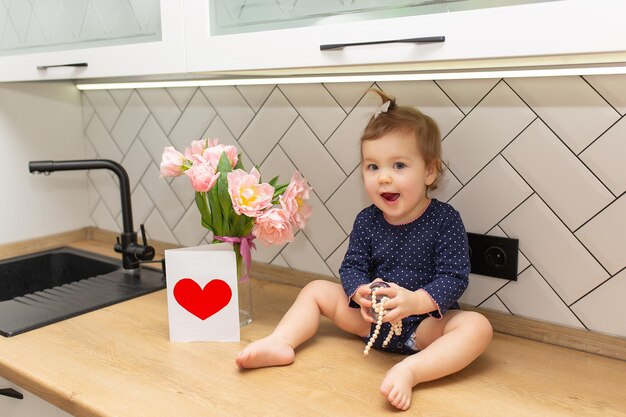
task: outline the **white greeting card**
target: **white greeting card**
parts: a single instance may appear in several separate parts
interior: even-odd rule
[[[165,250],[169,328],[170,340],[174,342],[207,341],[222,342],[240,342],[240,337],[236,257],[231,243],[222,243],[202,246]]]

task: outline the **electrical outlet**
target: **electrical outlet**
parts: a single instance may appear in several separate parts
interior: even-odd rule
[[[516,281],[517,277],[518,253],[518,239],[505,238],[497,236],[469,233],[467,233],[469,246],[471,269],[471,273],[499,278]]]

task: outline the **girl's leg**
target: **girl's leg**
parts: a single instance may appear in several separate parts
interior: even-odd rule
[[[440,321],[431,317],[424,320],[416,330],[416,344],[420,351],[408,357],[390,369],[381,386],[381,392],[394,406],[405,411],[410,406],[412,394],[412,388],[419,383],[437,379],[454,373],[466,367],[488,348],[492,338],[492,328],[488,320],[477,312],[453,310],[448,312]]]
[[[237,365],[241,368],[255,368],[269,366],[286,365],[292,363],[294,359],[294,349],[317,333],[320,323],[320,314],[328,318],[344,331],[364,337],[369,334],[370,323],[363,319],[359,310],[348,307],[348,299],[341,285],[328,281],[318,280],[310,283],[302,289],[295,302],[279,323],[271,335],[252,343],[239,353],[236,359]]]

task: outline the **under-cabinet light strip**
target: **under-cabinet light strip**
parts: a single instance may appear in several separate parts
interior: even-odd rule
[[[606,66],[608,67],[554,68],[507,70],[502,69],[486,71],[466,71],[429,73],[395,74],[334,75],[316,76],[237,78],[180,80],[174,81],[157,81],[133,82],[77,84],[76,87],[80,90],[142,89],[147,88],[165,88],[211,86],[261,85],[278,84],[342,83],[359,82],[436,80],[460,79],[503,78],[534,77],[582,75],[626,74],[626,66]]]

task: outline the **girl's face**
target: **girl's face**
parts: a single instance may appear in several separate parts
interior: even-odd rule
[[[413,221],[421,214],[428,203],[426,195],[427,186],[433,183],[436,177],[436,172],[433,166],[427,166],[418,148],[415,138],[411,135],[400,132],[392,132],[377,139],[363,141],[361,147],[363,162],[362,166],[365,189],[372,202],[384,213],[388,222],[392,224],[403,224]]]

